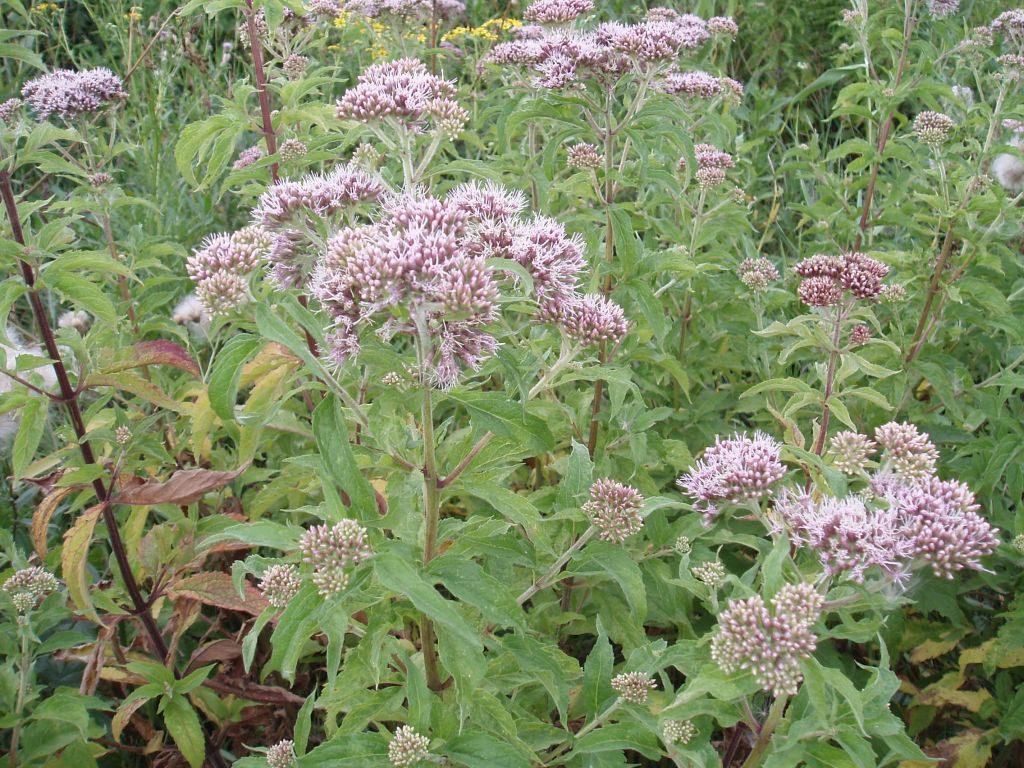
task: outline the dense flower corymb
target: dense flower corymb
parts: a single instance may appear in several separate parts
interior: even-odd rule
[[[580,16],[593,10],[594,6],[593,0],[536,0],[523,13],[524,20],[535,24],[565,24],[574,20]]]
[[[10,595],[17,611],[21,613],[27,613],[35,607],[47,596],[58,589],[60,583],[51,573],[39,566],[31,566],[17,571],[5,581],[2,588]]]
[[[285,608],[298,592],[301,586],[301,579],[298,569],[294,565],[286,564],[276,564],[268,568],[264,573],[259,585],[259,589],[270,605],[277,608]]]
[[[338,102],[336,111],[339,118],[370,122],[391,119],[406,127],[416,129],[432,119],[449,134],[458,132],[468,119],[468,114],[454,101],[455,91],[454,83],[431,74],[424,63],[415,59],[401,59],[370,66],[360,74],[354,87],[348,90]]]
[[[127,96],[121,79],[107,68],[102,67],[81,71],[59,69],[31,80],[23,87],[22,94],[41,120],[55,114],[65,119],[99,110],[107,103]]]
[[[415,765],[426,758],[429,752],[429,738],[418,733],[411,727],[406,724],[397,729],[388,747],[388,757],[391,764],[397,768],[405,768]]]
[[[294,750],[294,742],[291,740],[283,740],[271,746],[267,751],[266,757],[268,768],[293,768],[296,764],[296,756]]]
[[[798,291],[801,299],[811,307],[835,306],[841,302],[846,290],[858,299],[875,300],[881,294],[883,287],[882,281],[889,271],[888,266],[862,253],[850,252],[838,256],[818,254],[803,260],[797,264],[796,271],[803,279]]]
[[[705,451],[703,458],[686,474],[677,481],[678,485],[701,505],[709,523],[718,513],[717,503],[724,501],[735,502],[760,499],[771,492],[771,486],[784,475],[785,469],[780,460],[781,444],[764,433],[758,432],[751,438],[740,434],[728,439],[716,438],[716,443]]]
[[[914,132],[922,143],[933,146],[939,145],[946,141],[955,124],[952,118],[942,113],[930,111],[925,111],[918,114],[915,119],[913,125]]]
[[[313,581],[321,595],[327,596],[341,592],[347,587],[349,578],[348,569],[361,563],[373,555],[373,551],[367,539],[367,530],[353,520],[345,519],[330,527],[323,525],[315,526],[306,531],[300,539],[299,546],[305,562],[313,566]]]
[[[760,596],[731,601],[727,609],[720,614],[718,628],[711,644],[711,656],[726,673],[742,670],[749,671],[761,686],[775,695],[795,695],[801,680],[800,661],[810,657],[817,643],[812,628],[819,616],[823,598],[810,584],[791,585],[787,584],[773,597],[771,611]]]
[[[632,703],[641,704],[646,703],[650,691],[656,688],[656,682],[641,672],[620,673],[611,679],[611,687],[624,700]]]
[[[581,507],[599,531],[598,535],[602,540],[620,543],[630,536],[641,530],[644,521],[640,513],[645,499],[636,489],[606,478],[594,482],[590,489],[590,499]]]

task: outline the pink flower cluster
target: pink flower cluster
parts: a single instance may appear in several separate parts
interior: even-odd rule
[[[454,99],[456,90],[454,83],[431,74],[424,63],[416,59],[406,58],[370,66],[359,75],[356,85],[347,91],[337,103],[336,114],[340,119],[353,119],[366,123],[392,119],[407,129],[419,131],[429,124],[451,136],[458,135],[470,117]]]
[[[255,270],[269,251],[272,243],[270,236],[258,227],[250,226],[231,234],[223,233],[207,237],[202,244],[186,261],[186,270],[196,285],[196,294],[204,308],[212,315],[223,314],[249,300],[248,274]]]
[[[785,469],[780,460],[781,444],[764,433],[758,431],[753,438],[738,434],[728,439],[716,438],[716,443],[705,451],[704,455],[688,473],[679,478],[677,485],[697,501],[705,516],[705,523],[710,524],[718,513],[718,503],[723,502],[737,503],[749,500],[758,500],[771,493],[771,486],[785,475]]]
[[[702,143],[694,145],[694,153],[697,164],[697,168],[694,174],[699,186],[703,189],[709,189],[724,183],[726,176],[726,170],[735,167],[735,163],[731,155],[709,144]],[[687,164],[685,157],[678,161],[679,170],[685,169]]]
[[[339,593],[347,587],[349,579],[349,570],[372,556],[373,550],[367,539],[367,530],[353,519],[344,519],[332,526],[318,525],[307,530],[300,539],[299,546],[304,562],[314,567],[312,579],[321,595],[328,596]]]
[[[1024,8],[1019,8],[1006,11],[1000,14],[991,24],[991,29],[995,32],[1003,34],[1010,38],[1014,38],[1018,40],[1024,41]]]
[[[873,451],[880,445],[882,452],[879,468],[869,478],[869,492],[840,499],[813,497],[805,493],[784,492],[774,507],[778,519],[792,534],[795,541],[815,549],[829,574],[848,573],[854,581],[861,582],[867,570],[876,566],[895,581],[903,581],[915,566],[929,565],[937,576],[951,578],[959,569],[981,569],[980,558],[992,552],[999,543],[993,528],[977,514],[979,507],[971,490],[960,482],[939,480],[934,473],[938,454],[930,439],[912,424],[892,422],[876,428],[873,440],[854,432],[839,433],[833,438],[830,452],[834,465],[851,474],[863,472]]]
[[[580,16],[593,10],[594,6],[593,0],[536,0],[526,8],[523,14],[524,20],[530,23],[556,25],[570,23]]]
[[[736,101],[742,97],[744,89],[742,84],[731,78],[713,75],[701,70],[683,72],[673,72],[666,77],[662,85],[662,90],[667,93],[708,100],[719,96]]]
[[[738,275],[743,283],[756,292],[765,290],[769,283],[779,279],[780,275],[776,267],[767,259],[762,257],[751,259],[744,259],[739,266]]]
[[[838,256],[818,254],[797,263],[796,271],[803,279],[798,290],[801,300],[811,307],[828,307],[840,304],[846,291],[859,299],[876,300],[883,290],[882,280],[889,272],[888,266],[862,253],[850,252]]]
[[[620,543],[630,536],[640,531],[643,525],[641,511],[645,498],[635,488],[604,478],[593,483],[590,489],[590,499],[581,507],[599,531],[598,537],[605,541]]]
[[[750,672],[761,687],[775,695],[796,695],[801,679],[800,662],[812,655],[816,645],[816,638],[812,630],[820,615],[823,599],[811,584],[783,585],[771,600],[771,611],[760,596],[730,601],[729,606],[718,616],[718,627],[711,644],[711,658],[727,673],[743,670]]]
[[[645,20],[635,24],[607,22],[587,31],[554,29],[532,26],[522,28],[517,39],[496,45],[485,60],[497,64],[526,68],[533,72],[532,84],[539,88],[559,89],[576,88],[592,80],[606,87],[628,73],[665,75],[683,51],[695,49],[711,38],[704,20],[689,14],[679,14],[669,9],[652,9]],[[563,11],[560,15],[554,13],[554,0],[544,3],[553,7],[543,15],[555,18],[569,13],[562,0],[557,4]]]
[[[422,22],[430,19],[435,11],[439,20],[450,20],[465,13],[465,4],[459,0],[347,0],[341,9],[345,12],[376,19],[390,17],[396,20],[410,20]]]
[[[81,71],[59,69],[31,80],[22,88],[22,94],[40,119],[45,119],[54,113],[64,119],[99,110],[107,103],[127,96],[121,79],[107,68],[102,67]]]
[[[564,323],[571,334],[595,338],[608,335],[610,309],[594,312],[588,298],[577,291],[578,277],[586,265],[581,238],[568,236],[559,222],[541,217],[522,219],[526,197],[493,184],[468,183],[455,188],[442,200],[417,189],[384,196],[372,223],[345,227],[331,236],[310,280],[309,292],[332,318],[331,345],[332,357],[339,365],[359,352],[359,327],[380,320],[379,333],[384,339],[399,333],[417,336],[423,323],[434,342],[432,372],[435,383],[444,388],[456,385],[462,368],[476,369],[496,350],[497,342],[485,328],[495,317],[503,272],[487,261],[493,257],[517,261],[530,275],[543,320]]]
[[[322,226],[332,224],[335,217],[361,203],[378,199],[385,189],[378,178],[355,164],[347,164],[327,173],[310,174],[298,180],[282,180],[268,188],[261,196],[251,214],[254,224],[274,237],[267,257],[272,282],[282,288],[299,286],[305,281],[315,260],[318,246],[311,238],[311,232],[319,235]]]

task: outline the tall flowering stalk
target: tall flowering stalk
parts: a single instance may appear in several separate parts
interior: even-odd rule
[[[578,148],[569,156],[573,165],[602,166],[601,181],[594,186],[604,219],[604,278],[601,291],[608,297],[614,291],[613,274],[615,259],[615,202],[623,187],[624,172],[632,147],[627,132],[650,99],[658,93],[674,95],[683,100],[717,100],[721,94],[736,94],[733,88],[722,89],[723,80],[700,72],[715,84],[715,92],[687,90],[688,73],[679,71],[678,58],[700,48],[712,38],[707,22],[691,14],[680,14],[668,8],[651,9],[644,20],[632,25],[609,21],[587,29],[581,19],[594,8],[591,3],[541,0],[528,7],[523,17],[531,23],[518,31],[518,39],[497,45],[486,59],[492,63],[527,73],[526,84],[556,100],[570,97],[575,105],[582,101],[583,129],[591,133],[597,145],[576,145],[589,147],[585,159]],[[586,443],[592,457],[598,442],[605,381],[596,379]],[[609,361],[612,348],[602,342],[598,357],[602,364]]]
[[[38,287],[36,269],[22,254],[17,259],[21,275],[27,289],[28,300],[47,355],[51,361],[60,396],[52,398],[63,403],[71,424],[83,462],[91,468],[100,468],[99,463],[89,440],[80,402],[81,388],[72,385],[64,360],[64,356],[58,345]],[[168,667],[175,678],[180,679],[180,675],[170,655],[170,650],[152,614],[149,601],[143,595],[132,568],[114,509],[113,498],[103,477],[105,472],[95,472],[90,484],[97,499],[106,529],[108,541],[133,608],[160,663]],[[0,192],[14,241],[18,243],[27,255],[28,250],[6,157],[0,154]],[[216,768],[226,765],[204,732],[207,745],[207,761]]]

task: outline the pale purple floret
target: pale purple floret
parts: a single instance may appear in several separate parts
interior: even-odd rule
[[[22,95],[40,119],[45,119],[54,114],[64,119],[99,110],[107,103],[127,96],[122,80],[107,68],[102,67],[81,71],[59,69],[31,80],[22,88]]]
[[[677,481],[678,486],[696,500],[698,508],[702,510],[709,525],[718,513],[718,504],[722,502],[736,503],[751,500],[758,500],[772,493],[771,487],[786,473],[780,459],[781,443],[758,431],[753,438],[738,434],[728,440],[717,436],[715,445],[708,447],[703,456],[689,472]]]

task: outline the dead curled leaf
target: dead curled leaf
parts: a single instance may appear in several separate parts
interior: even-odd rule
[[[166,481],[151,480],[123,489],[112,502],[116,504],[137,505],[174,504],[188,504],[198,500],[207,493],[222,488],[240,475],[249,465],[244,465],[235,470],[227,471],[219,471],[200,469],[178,470]]]

